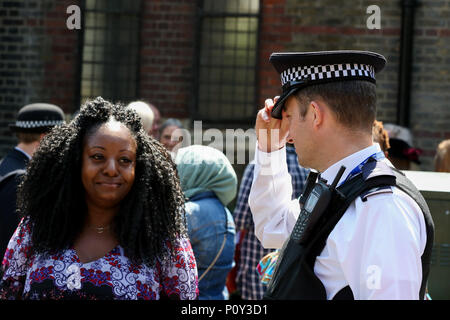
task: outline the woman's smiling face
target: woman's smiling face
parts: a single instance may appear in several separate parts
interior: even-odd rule
[[[122,124],[114,120],[110,120],[99,127],[85,137],[83,145],[81,175],[82,181],[85,191],[87,205],[92,204],[99,207],[110,208],[118,206],[128,193],[133,185],[135,177],[136,157],[136,151],[137,147],[136,142],[128,128]]]

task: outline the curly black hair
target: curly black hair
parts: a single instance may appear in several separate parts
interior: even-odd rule
[[[132,110],[120,104],[113,104],[99,97],[85,103],[81,108],[79,114],[68,124],[57,127],[44,137],[28,166],[26,175],[19,187],[18,198],[18,213],[30,222],[32,238],[32,250],[37,253],[53,253],[70,247],[81,232],[87,213],[84,188],[81,181],[81,163],[84,138],[112,118],[122,123],[129,129],[137,144],[135,178],[132,188],[121,203],[119,212],[114,219],[114,232],[127,257],[135,263],[144,263],[152,267],[157,259],[169,258],[170,248],[174,249],[177,238],[186,236],[184,209],[184,199],[175,165],[170,155],[162,145],[145,133],[138,115]]]

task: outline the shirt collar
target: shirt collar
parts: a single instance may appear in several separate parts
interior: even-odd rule
[[[362,162],[373,154],[382,151],[378,143],[374,143],[374,144],[370,146],[352,154],[341,160],[335,163],[325,170],[321,175],[323,179],[327,180],[327,184],[331,184],[342,165],[346,168],[337,185],[339,186],[346,178],[353,169],[355,168]]]
[[[31,157],[31,156],[23,150],[16,146],[15,149],[20,152],[24,154],[30,161]]]

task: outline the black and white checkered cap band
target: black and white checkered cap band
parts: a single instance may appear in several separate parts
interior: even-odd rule
[[[54,126],[64,124],[64,121],[60,120],[43,120],[39,121],[16,121],[15,126],[21,128],[38,128],[43,127]]]
[[[286,70],[281,73],[281,80],[282,86],[292,81],[298,81],[306,79],[311,81],[318,80],[342,78],[363,77],[372,78],[375,82],[375,75],[374,66],[363,64],[346,63],[348,64],[339,64],[321,65],[311,66],[293,67]]]

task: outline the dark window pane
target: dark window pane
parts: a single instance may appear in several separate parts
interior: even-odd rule
[[[236,0],[222,1],[204,0],[203,5],[203,12],[200,18],[201,30],[201,39],[198,75],[197,110],[197,116],[205,120],[215,121],[226,120],[242,120],[246,117],[252,117],[256,109],[255,92],[256,88],[255,79],[255,72],[257,60],[257,46],[259,11],[259,0]]]
[[[132,100],[136,97],[137,89],[138,72],[137,68],[139,49],[139,35],[140,1],[116,0],[85,0],[85,17],[81,87],[81,101],[95,97],[99,95],[109,100],[127,102]]]

